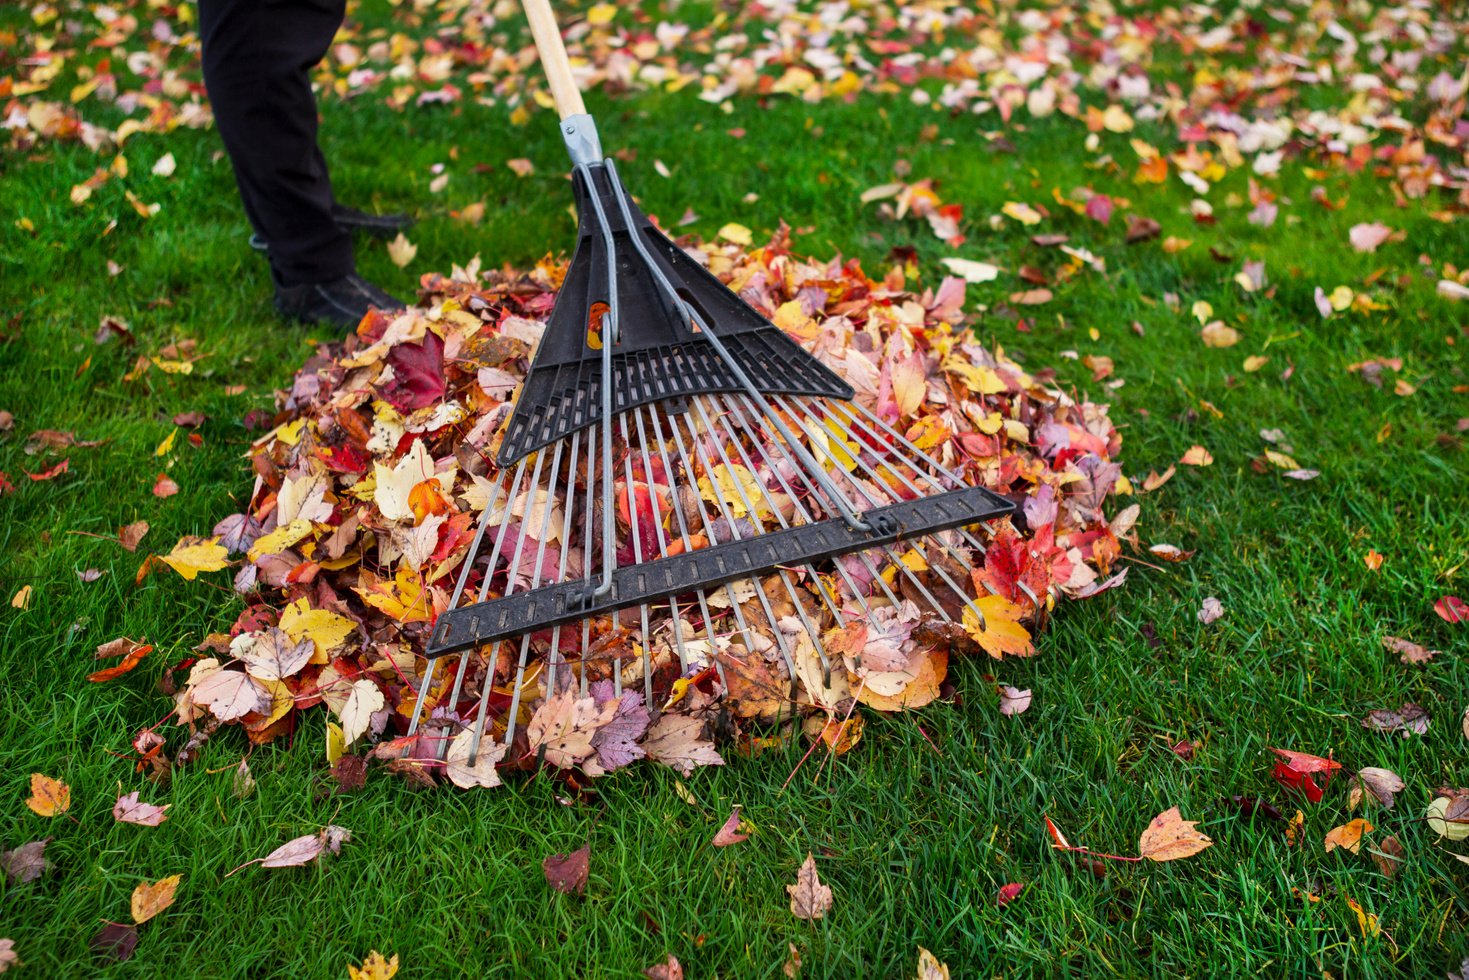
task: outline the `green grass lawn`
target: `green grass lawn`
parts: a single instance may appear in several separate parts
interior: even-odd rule
[[[145,554],[209,529],[249,497],[247,411],[266,408],[326,332],[285,325],[272,313],[266,265],[249,249],[229,167],[212,130],[136,136],[126,146],[135,193],[162,208],[145,222],[113,181],[77,207],[67,192],[109,161],[72,142],[0,155],[0,407],[16,420],[0,437],[0,466],[17,488],[0,499],[0,848],[47,836],[55,870],[28,886],[0,885],[0,926],[33,976],[338,977],[374,949],[402,957],[402,976],[634,976],[672,952],[692,977],[782,977],[790,943],[802,952],[801,977],[910,976],[921,944],[956,975],[1439,976],[1469,955],[1465,872],[1421,818],[1436,786],[1466,784],[1467,628],[1432,614],[1440,595],[1469,593],[1469,462],[1455,424],[1468,415],[1465,307],[1435,295],[1439,267],[1469,261],[1463,225],[1435,219],[1431,199],[1397,207],[1385,181],[1336,169],[1312,180],[1292,166],[1270,185],[1293,202],[1268,232],[1218,202],[1246,192],[1247,169],[1231,171],[1214,190],[1218,224],[1195,224],[1186,187],[1134,185],[1130,170],[1095,166],[1102,154],[1132,160],[1127,136],[1103,133],[1096,153],[1075,121],[1054,117],[1007,130],[1013,153],[985,137],[999,122],[916,107],[899,97],[864,94],[851,103],[735,100],[729,113],[686,92],[588,98],[609,147],[637,150],[620,168],[646,210],[671,224],[690,207],[704,236],[735,220],[765,235],[786,220],[801,254],[854,256],[879,275],[895,246],[916,246],[922,285],[938,285],[945,255],[990,261],[1006,273],[969,291],[979,337],[1113,408],[1133,483],[1202,444],[1215,458],[1141,497],[1140,540],[1198,552],[1181,565],[1133,554],[1125,588],[1060,608],[1033,661],[956,662],[954,699],[908,715],[870,716],[863,744],[842,758],[813,757],[785,787],[801,745],[680,778],[666,769],[638,766],[598,781],[598,803],[564,806],[549,779],[516,779],[494,792],[417,791],[381,772],[350,796],[328,792],[322,713],[309,716],[297,736],[249,755],[259,789],[243,802],[232,795],[233,769],[250,747],[239,730],[223,732],[160,790],[123,759],[133,735],[169,712],[156,678],[239,611],[224,576],[132,578]],[[547,113],[514,128],[506,108],[463,103],[394,111],[370,97],[324,103],[323,144],[343,201],[417,213],[415,262],[399,270],[378,241],[359,242],[361,272],[404,296],[423,273],[470,260],[523,266],[572,243],[562,148]],[[1344,778],[1317,805],[1299,804],[1271,779],[1272,745],[1394,770],[1408,783],[1395,809],[1348,813]],[[1109,864],[1104,878],[1049,845],[1046,814],[1078,845],[1127,855],[1153,815],[1176,804],[1216,842],[1198,857],[1171,864]],[[965,208],[967,243],[950,248],[919,222],[884,221],[858,195],[892,178],[899,160]],[[1107,263],[1057,286],[1051,303],[1023,309],[1026,331],[1003,311],[1021,265],[1054,272],[1062,257],[1029,241],[1035,232],[1063,232]],[[114,965],[86,947],[105,920],[125,922],[134,886],[182,873],[176,904],[145,926],[132,960]],[[1194,243],[1182,252],[1124,242],[1125,213],[1104,226],[1056,206],[1051,192],[1090,184]],[[330,821],[353,831],[340,855],[301,870],[232,869]],[[832,914],[812,924],[791,917],[784,888],[809,850],[836,896]],[[111,684],[87,684],[97,644],[124,634],[157,646],[137,671]],[[549,891],[540,861],[590,841],[592,872],[584,898]],[[1409,739],[1366,731],[1359,719],[1407,700],[1428,709],[1429,733]],[[23,805],[32,771],[66,780],[75,818],[42,819]],[[136,357],[188,338],[206,355],[188,376],[154,370],[125,381]],[[101,445],[63,450],[71,471],[52,482],[26,479],[62,458],[25,452],[29,434],[52,428]],[[1289,847],[1281,824],[1242,816],[1233,794],[1305,809],[1305,843]],[[1311,482],[1255,470],[1263,429],[1279,429]],[[172,810],[158,829],[114,822],[112,801],[131,789]],[[1368,289],[1384,310],[1319,316],[1313,289]],[[1206,348],[1189,308],[1201,300],[1244,335],[1237,347]],[[1322,848],[1328,830],[1363,814],[1377,827],[1360,855]],[[181,411],[203,411],[202,445],[154,456]],[[748,843],[716,851],[707,843],[736,802],[756,828]],[[1369,255],[1350,248],[1347,229],[1377,219],[1406,234]],[[987,222],[1008,200],[1048,204],[1053,216],[1038,228]],[[1028,714],[1001,717],[987,675],[1036,693]],[[1445,651],[1425,667],[1404,666],[1380,644],[1390,634]],[[1384,877],[1367,852],[1391,833],[1407,851],[1400,874]],[[1232,280],[1245,259],[1264,259],[1273,295],[1244,293]],[[138,519],[152,526],[136,556],[100,539]],[[104,314],[129,322],[137,345],[92,342]],[[1373,388],[1347,367],[1377,356],[1404,362]],[[1081,359],[1110,356],[1123,385],[1107,391]],[[1381,935],[1365,937],[1346,897],[1380,920]],[[447,214],[479,200],[487,211],[477,227]],[[1195,615],[1207,595],[1227,611],[1207,627]],[[182,488],[165,501],[150,492],[163,470]],[[165,151],[178,160],[171,179],[148,173]],[[1027,887],[1002,909],[995,892],[1008,881]],[[520,179],[503,162],[527,156],[536,173]],[[439,194],[428,189],[437,162],[452,176]],[[1183,738],[1200,744],[1191,762],[1169,750]],[[34,590],[24,611],[7,602],[24,585]],[[1311,204],[1318,183],[1341,210]]]

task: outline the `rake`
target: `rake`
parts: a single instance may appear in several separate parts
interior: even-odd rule
[[[549,0],[522,0],[570,153],[579,231],[573,258],[495,454],[488,498],[447,608],[434,623],[408,734],[432,746],[413,755],[443,759],[453,741],[456,756],[474,767],[487,733],[499,758],[514,742],[523,701],[610,679],[615,692],[639,684],[651,708],[655,682],[723,672],[732,659],[782,660],[792,683],[814,655],[825,684],[833,661],[821,638],[831,628],[912,602],[929,622],[949,624],[984,615],[971,596],[975,555],[984,553],[973,526],[1012,513],[1014,504],[983,488],[970,486],[856,400],[853,389],[655,228],[628,195],[577,89]]]

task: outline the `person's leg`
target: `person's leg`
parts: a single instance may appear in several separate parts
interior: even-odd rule
[[[352,274],[355,268],[350,237],[333,218],[333,196],[328,172],[317,143],[317,109],[309,73],[324,55],[344,16],[345,0],[199,0],[203,71],[217,126],[232,163],[244,208],[257,234],[269,244],[269,258],[278,288],[327,282]]]

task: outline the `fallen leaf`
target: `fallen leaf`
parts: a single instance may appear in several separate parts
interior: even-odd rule
[[[1142,835],[1139,844],[1139,853],[1142,857],[1158,862],[1172,861],[1193,856],[1213,844],[1209,837],[1196,830],[1197,821],[1182,820],[1179,808],[1173,807],[1154,818]]]
[[[70,789],[64,782],[38,773],[32,773],[30,780],[31,795],[26,801],[26,805],[34,812],[44,817],[51,817],[68,812],[70,805]]]
[[[417,252],[417,247],[407,239],[401,230],[387,245],[388,256],[394,265],[400,268],[404,268],[413,261]]]
[[[175,899],[177,888],[183,877],[180,873],[152,883],[144,882],[137,885],[132,894],[130,903],[132,916],[135,924],[143,924],[171,906]]]
[[[1327,853],[1339,847],[1348,849],[1352,854],[1357,854],[1360,849],[1363,835],[1375,829],[1369,822],[1362,818],[1357,818],[1333,829],[1325,836],[1325,849]]]
[[[1364,937],[1377,936],[1380,932],[1377,916],[1365,913],[1360,904],[1350,897],[1346,897],[1345,901],[1355,914],[1358,921],[1361,932]]]
[[[180,488],[176,482],[163,473],[159,473],[152,491],[153,495],[161,499],[170,497],[178,493]]]
[[[221,570],[228,566],[228,551],[215,540],[184,537],[168,555],[158,556],[160,560],[172,568],[185,579],[192,582],[200,572],[211,572]]]
[[[456,786],[467,789],[476,787],[493,788],[502,783],[496,766],[503,758],[507,748],[493,739],[481,738],[476,751],[473,729],[467,728],[456,735],[445,758],[445,773]],[[471,765],[471,753],[475,757]]]
[[[89,947],[95,952],[119,962],[129,960],[138,942],[138,934],[134,924],[108,923],[89,940]]]
[[[1337,770],[1341,769],[1341,764],[1333,760],[1312,755],[1270,747],[1283,761],[1275,765],[1271,775],[1283,785],[1301,791],[1311,803],[1321,802],[1324,790]],[[1316,774],[1322,774],[1319,786],[1313,778]]]
[[[717,233],[718,237],[740,246],[749,246],[752,241],[752,233],[750,229],[743,225],[731,222],[724,225]]]
[[[1187,465],[1203,467],[1211,465],[1214,461],[1212,454],[1206,449],[1199,445],[1194,445],[1187,450],[1179,461],[1182,465]]]
[[[1015,899],[1025,887],[1024,883],[1007,883],[1000,888],[997,895],[997,905],[1003,907]]]
[[[653,980],[684,980],[685,975],[681,963],[670,953],[666,961],[649,967],[643,971],[645,976]]]
[[[241,671],[219,669],[208,675],[191,690],[194,703],[209,707],[212,713],[221,721],[231,721],[256,712],[268,712],[273,704],[270,692],[258,681]]]
[[[1366,567],[1371,571],[1378,571],[1381,567],[1385,557],[1373,549],[1366,553],[1363,560]]]
[[[1439,599],[1434,608],[1435,613],[1448,623],[1455,624],[1469,622],[1469,605],[1456,596],[1446,595]]]
[[[135,791],[119,797],[113,809],[113,816],[118,821],[153,827],[159,826],[166,818],[166,811],[170,805],[160,806],[139,802],[139,792]]]
[[[1349,240],[1351,245],[1356,251],[1369,253],[1375,251],[1392,233],[1392,229],[1378,222],[1355,224],[1349,231]]]
[[[265,868],[299,867],[317,859],[323,852],[339,853],[341,844],[351,839],[350,830],[334,825],[329,825],[317,833],[298,837],[277,848],[258,862]]]
[[[738,833],[741,807],[737,804],[726,821],[713,838],[712,844],[716,847],[724,847],[739,843],[748,839],[748,834]]]
[[[999,687],[1000,699],[1000,713],[1007,716],[1015,716],[1023,713],[1029,709],[1032,699],[1032,690],[1020,690],[1007,685]]]
[[[712,742],[704,739],[705,721],[701,718],[665,712],[649,729],[647,735],[641,745],[648,757],[668,765],[685,776],[690,776],[697,767],[711,765],[723,766],[724,762]]]
[[[1358,771],[1358,776],[1365,787],[1385,808],[1390,809],[1394,806],[1395,794],[1405,789],[1405,783],[1399,776],[1390,770],[1374,767],[1367,767]]]
[[[11,601],[11,607],[20,610],[28,610],[33,592],[33,587],[28,584],[23,586],[16,592]]]
[[[589,843],[576,851],[567,854],[557,853],[546,857],[543,862],[543,873],[548,884],[555,890],[564,894],[583,894],[588,882],[590,846]]]
[[[980,284],[992,281],[997,278],[1000,271],[999,267],[988,263],[958,258],[943,258],[939,261],[950,271],[972,284]]]
[[[1216,597],[1211,596],[1204,599],[1197,613],[1197,618],[1200,623],[1207,626],[1221,618],[1225,610],[1220,600]]]
[[[118,540],[122,547],[129,552],[135,552],[141,540],[149,532],[149,524],[145,521],[139,521],[123,526],[119,531]]]
[[[339,715],[346,742],[349,745],[366,732],[370,726],[373,714],[383,709],[385,701],[381,688],[373,681],[367,678],[358,678],[352,685],[350,691]]]
[[[1430,662],[1433,657],[1441,655],[1441,651],[1428,649],[1420,645],[1404,639],[1392,636],[1383,636],[1382,641],[1383,646],[1388,650],[1400,654],[1400,660],[1403,664],[1420,665]]]
[[[8,938],[0,938],[0,973],[4,973],[12,967],[18,967],[23,965],[14,947],[14,941]]]
[[[390,959],[386,959],[374,948],[360,966],[348,966],[349,980],[390,980],[397,974],[399,967],[399,958],[396,953]]]
[[[1390,878],[1394,877],[1404,864],[1405,850],[1396,836],[1389,836],[1380,842],[1378,848],[1369,848],[1369,854],[1384,876]]]
[[[917,980],[950,980],[950,973],[949,968],[927,949],[922,946],[918,947]],[[1003,900],[1000,904],[1004,904]]]
[[[813,853],[808,852],[808,856],[798,872],[796,884],[786,886],[786,890],[791,897],[790,908],[793,915],[802,920],[822,919],[832,907],[833,897],[831,889],[819,881]]]
[[[1361,723],[1364,728],[1385,733],[1399,733],[1406,737],[1410,735],[1425,735],[1429,727],[1429,718],[1425,709],[1411,702],[1406,702],[1397,710],[1380,709],[1372,711]]]
[[[12,850],[0,851],[0,871],[4,872],[6,882],[11,885],[24,884],[37,879],[54,865],[44,855],[45,848],[51,839],[49,837],[22,845]]]

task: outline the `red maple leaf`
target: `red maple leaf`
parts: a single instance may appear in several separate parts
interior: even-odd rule
[[[1283,785],[1302,792],[1311,803],[1319,803],[1323,797],[1324,790],[1335,771],[1341,769],[1341,764],[1331,759],[1271,747],[1273,751],[1285,761],[1277,763],[1272,771],[1272,776]],[[1313,774],[1320,774],[1319,786]]]
[[[400,411],[411,411],[426,407],[442,399],[446,390],[443,357],[444,341],[431,331],[427,331],[420,344],[403,343],[394,347],[386,358],[394,373],[393,379],[380,391],[384,398]]]

